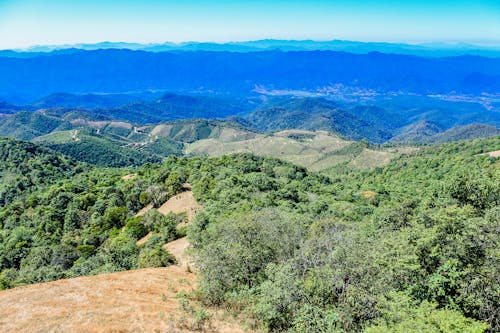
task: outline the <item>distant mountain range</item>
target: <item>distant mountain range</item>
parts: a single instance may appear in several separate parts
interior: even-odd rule
[[[434,58],[378,53],[358,54],[333,51],[265,51],[244,53],[196,51],[176,52],[152,52],[110,49],[89,51],[79,50],[69,53],[59,52],[28,58],[0,57],[0,99],[9,102],[32,102],[44,96],[60,92],[84,94],[96,93],[105,94],[169,91],[185,94],[203,94],[215,96],[247,96],[261,94],[266,91],[272,94],[297,91],[301,92],[326,93],[333,95],[348,95],[353,98],[370,98],[382,94],[418,94],[422,95],[467,94],[478,96],[482,94],[497,94],[500,90],[500,58],[489,58],[473,56]]]
[[[74,50],[119,49],[140,50],[154,52],[177,51],[218,51],[241,52],[250,52],[276,50],[287,51],[341,51],[355,53],[364,53],[375,52],[435,57],[467,55],[475,55],[491,57],[500,57],[500,45],[477,45],[462,43],[424,43],[414,44],[379,42],[364,42],[340,40],[321,41],[307,40],[281,40],[267,39],[263,40],[219,43],[211,42],[157,43],[149,44],[118,42],[105,42],[90,44],[44,45],[21,49],[0,51],[0,55],[18,57],[29,57],[47,52],[68,53]]]

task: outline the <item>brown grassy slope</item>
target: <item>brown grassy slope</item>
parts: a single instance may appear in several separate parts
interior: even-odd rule
[[[188,221],[191,221],[195,215],[201,208],[201,207],[196,200],[193,195],[192,191],[187,191],[178,194],[174,196],[168,200],[162,205],[158,208],[158,212],[162,214],[166,215],[171,212],[177,214],[186,212]]]
[[[86,277],[82,277],[20,287],[0,292],[0,332],[193,332],[192,316],[181,309],[180,302],[176,297],[180,292],[193,290],[196,285],[196,274],[188,272],[186,268],[189,259],[183,251],[190,245],[185,237],[164,245],[176,257],[181,266],[172,266],[164,268],[150,268]],[[171,211],[178,213],[186,211],[190,219],[200,207],[190,192],[184,192],[168,200],[159,210],[165,214]],[[213,317],[208,324],[207,332],[245,332],[234,320],[225,317],[223,312],[211,310]]]
[[[21,287],[0,292],[0,328],[2,332],[150,332],[167,330],[175,319],[168,319],[167,315],[180,316],[178,301],[174,297],[181,290],[190,291],[194,285],[194,275],[177,266],[165,268],[144,269],[63,280]]]
[[[342,163],[348,163],[350,167],[361,169],[369,169],[385,165],[393,158],[412,149],[408,148],[396,148],[380,150],[366,148],[360,153],[351,154],[347,148],[356,143],[341,138],[334,134],[323,131],[288,130],[267,135],[261,134],[248,138],[241,138],[225,141],[220,138],[211,138],[196,141],[187,145],[184,152],[188,155],[215,156],[237,153],[250,153],[260,156],[266,156],[278,158],[307,168],[313,171],[321,171]]]

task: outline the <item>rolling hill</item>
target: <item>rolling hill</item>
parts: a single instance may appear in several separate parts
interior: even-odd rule
[[[380,124],[380,117],[383,116],[372,113],[374,119],[366,119],[369,117],[357,117],[356,112],[350,112],[337,103],[321,98],[305,98],[301,99],[291,99],[279,100],[278,105],[270,108],[258,109],[245,118],[251,124],[256,128],[262,131],[270,132],[288,129],[321,130],[333,132],[355,140],[366,139],[372,142],[379,143],[387,141],[391,136],[390,130],[386,127]],[[377,124],[375,118],[379,119]]]
[[[54,132],[38,137],[33,140],[78,160],[102,166],[115,166],[140,165],[146,162],[157,162],[169,156],[218,156],[246,152],[262,156],[276,157],[316,170],[326,169],[343,162],[355,168],[371,168],[387,164],[394,157],[412,148],[380,148],[372,147],[365,143],[359,143],[342,138],[335,134],[325,131],[289,130],[268,133],[261,133],[231,122],[198,119],[177,121],[143,126],[137,126],[128,122],[108,121],[87,121],[82,118],[74,118],[70,123],[79,125],[74,129]]]
[[[489,101],[477,102],[447,101],[426,96],[399,96],[388,99],[376,98],[369,102],[340,102],[331,97],[267,96],[257,96],[245,98],[233,98],[196,95],[181,95],[163,92],[160,97],[149,100],[142,100],[111,107],[106,106],[132,97],[118,94],[104,95],[92,95],[58,94],[49,96],[32,105],[20,106],[3,103],[5,113],[0,115],[4,120],[0,126],[0,135],[27,139],[46,134],[55,130],[67,130],[79,126],[102,127],[105,122],[116,121],[117,128],[120,121],[130,123],[129,128],[146,126],[167,121],[202,119],[221,120],[234,123],[251,130],[269,133],[286,129],[325,130],[341,135],[352,140],[364,139],[372,143],[397,142],[419,142],[419,131],[425,136],[432,134],[425,131],[441,132],[456,126],[464,126],[476,123],[500,127],[500,114]],[[48,107],[40,108],[41,104]]]
[[[275,97],[258,100],[232,100],[200,96],[185,96],[168,93],[152,101],[141,101],[109,108],[78,108],[67,106],[52,107],[33,111],[20,111],[5,116],[0,125],[0,136],[12,137],[37,142],[78,160],[101,166],[137,166],[149,162],[159,162],[169,156],[196,155],[218,156],[231,153],[248,152],[263,156],[274,156],[316,170],[328,169],[341,163],[357,168],[371,168],[387,164],[392,158],[412,149],[401,147],[380,147],[356,141],[363,140],[373,143],[424,143],[453,141],[498,135],[498,127],[476,124],[449,128],[456,123],[466,123],[477,116],[458,111],[450,115],[447,109],[427,111],[423,110],[403,109],[398,112],[394,106],[387,109],[372,105],[344,104],[323,98],[305,98]],[[70,102],[89,99],[99,104],[100,100],[88,95],[76,96],[65,96]],[[495,112],[491,111],[492,123],[497,123],[494,117],[500,118]],[[214,119],[196,119],[201,114]],[[164,121],[172,118],[177,120]]]
[[[431,122],[422,121],[403,128],[400,133],[391,139],[390,142],[417,143],[440,143],[491,137],[500,135],[500,129],[496,127],[483,124],[474,123],[469,125],[461,126],[456,126],[446,130],[444,130],[436,124]]]
[[[468,140],[480,138],[486,138],[500,135],[500,129],[496,127],[476,123],[464,126],[457,126],[447,130],[443,132],[438,133],[425,140],[425,142],[436,143],[453,142],[455,141]]]
[[[336,135],[323,131],[288,130],[267,134],[259,134],[252,138],[240,140],[228,139],[223,137],[200,140],[189,144],[185,150],[188,155],[195,156],[201,155],[210,156],[221,156],[226,154],[243,153],[250,153],[261,156],[266,156],[278,158],[306,167],[312,170],[323,170],[339,164],[345,164],[356,169],[369,169],[387,164],[393,158],[412,149],[403,147],[382,149],[371,147],[365,143],[345,140]]]

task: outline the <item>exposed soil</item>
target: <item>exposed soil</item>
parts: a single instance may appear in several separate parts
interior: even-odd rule
[[[138,174],[133,173],[132,174],[128,174],[124,176],[122,176],[122,179],[126,181],[128,181],[133,179],[138,176],[136,175]]]
[[[496,157],[494,158],[500,157],[500,150],[496,150],[498,151],[494,151],[487,153],[490,157]]]
[[[194,324],[193,315],[182,309],[178,294],[183,291],[188,292],[196,287],[196,274],[187,269],[188,264],[192,269],[192,264],[184,251],[189,247],[189,243],[185,237],[164,245],[178,260],[179,265],[162,268],[150,268],[86,277],[82,277],[20,287],[0,292],[0,332],[173,332],[188,332],[201,331]],[[189,221],[201,207],[196,201],[190,190],[173,197],[158,209],[162,214],[187,212]],[[212,317],[201,330],[206,332],[237,333],[246,331],[235,320],[223,312],[209,309]],[[138,212],[143,214],[148,211],[146,206],[144,211]],[[146,237],[141,242],[147,241]]]
[[[169,253],[170,253],[175,257],[177,261],[179,266],[183,267],[184,269],[193,268],[193,263],[188,254],[186,250],[187,250],[190,244],[185,236],[184,237],[165,244],[165,247]]]
[[[158,212],[165,215],[171,212],[178,214],[186,212],[188,221],[189,223],[195,215],[201,208],[201,207],[196,200],[193,195],[192,191],[186,191],[174,196],[171,198],[158,208]]]
[[[172,266],[165,268],[151,268],[63,280],[20,287],[0,292],[0,332],[191,332],[190,328],[181,324],[183,313],[176,295],[182,291],[192,291],[195,285],[195,275],[178,266]],[[210,322],[212,332],[245,332],[230,319],[221,320],[216,314]]]

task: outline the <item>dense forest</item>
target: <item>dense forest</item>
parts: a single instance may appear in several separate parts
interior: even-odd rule
[[[199,293],[204,302],[239,313],[256,327],[276,332],[492,332],[500,330],[500,223],[500,161],[483,153],[500,150],[500,137],[432,146],[400,156],[386,166],[364,171],[337,166],[324,173],[317,173],[277,159],[246,154],[238,154],[214,158],[198,157],[169,157],[160,164],[150,163],[131,168],[105,168],[74,161],[49,149],[30,143],[8,139],[0,142],[0,289],[63,278],[147,267],[166,266],[176,261],[161,245],[186,234],[192,243],[196,266],[202,277]],[[142,217],[134,217],[140,209],[151,203],[156,207],[171,196],[182,191],[185,183],[191,184],[194,196],[204,206],[186,230],[175,228],[187,217],[173,214],[164,217],[153,209]],[[148,233],[153,235],[142,246],[136,241]],[[132,179],[122,177],[131,173],[138,175]]]

